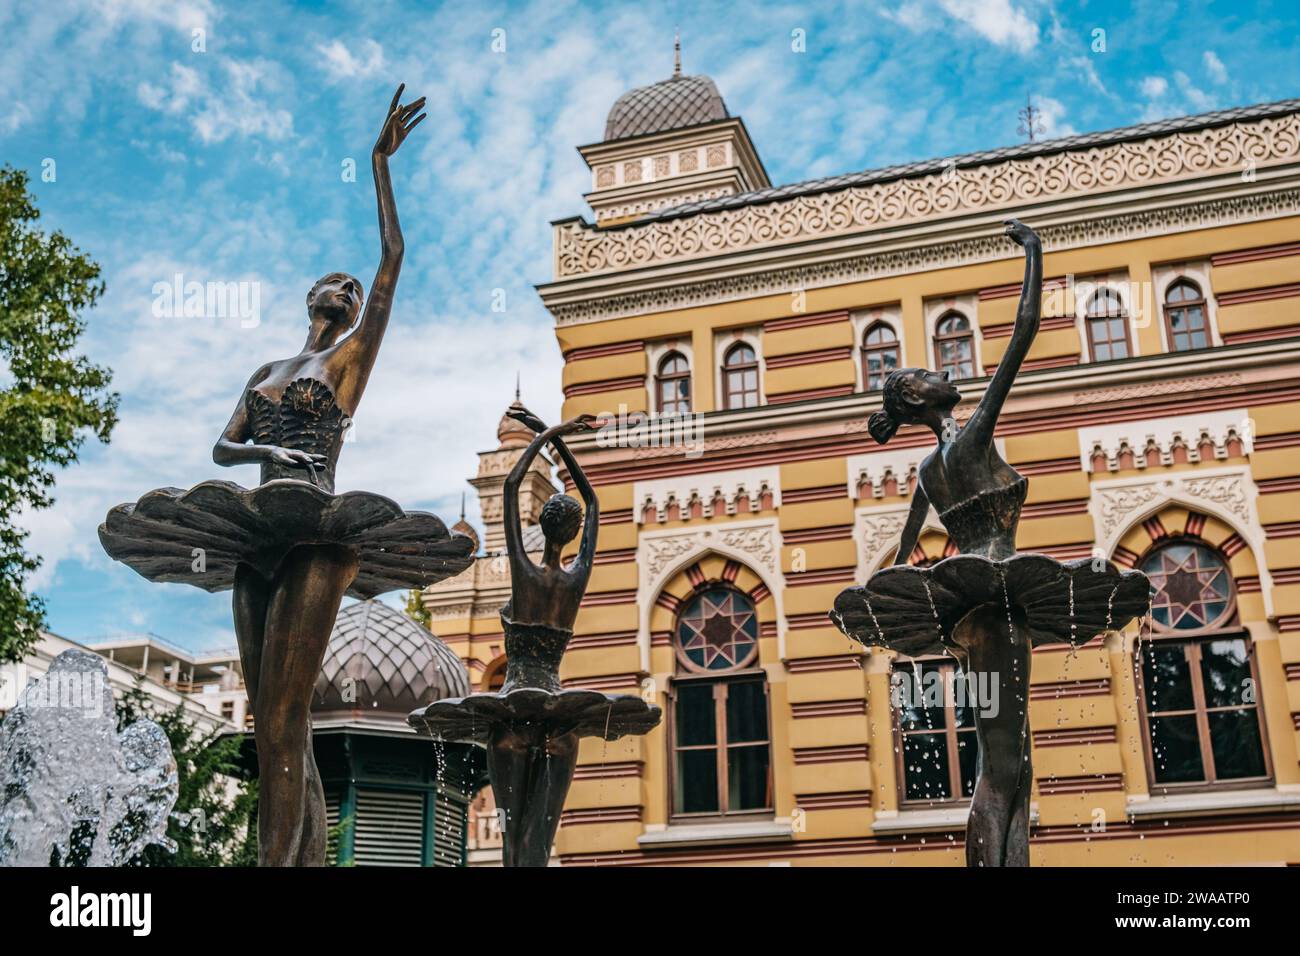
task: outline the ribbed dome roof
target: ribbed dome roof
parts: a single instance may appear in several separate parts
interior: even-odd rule
[[[442,698],[464,696],[470,692],[469,675],[463,663],[452,650],[410,618],[377,600],[356,603],[339,611],[320,674],[316,682],[312,713],[351,711],[400,715],[403,720],[412,710]]]
[[[712,79],[704,75],[685,76],[675,75],[668,79],[651,85],[634,89],[620,96],[608,114],[604,138],[606,142],[641,135],[683,128],[728,118],[726,106]]]
[[[497,434],[499,442],[499,450],[527,447],[535,436],[531,429],[520,422],[510,417],[508,413],[510,409],[524,409],[521,403],[517,398],[511,405],[500,421],[498,427]]]

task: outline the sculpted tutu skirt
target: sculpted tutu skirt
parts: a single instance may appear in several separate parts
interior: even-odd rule
[[[548,738],[572,732],[579,737],[601,737],[607,740],[646,733],[658,724],[662,716],[660,708],[634,695],[607,695],[593,690],[561,687],[556,676],[562,655],[572,632],[544,625],[511,621],[506,608],[501,614],[507,657],[506,683],[501,690],[442,700],[413,712],[407,721],[421,733],[445,742],[488,744],[496,727],[508,727]]]
[[[98,532],[105,551],[151,581],[187,583],[213,592],[233,587],[236,566],[243,563],[270,579],[289,550],[300,545],[339,545],[356,550],[361,566],[347,595],[365,600],[397,589],[422,588],[463,571],[473,563],[474,543],[469,536],[450,531],[436,515],[419,511],[405,512],[389,498],[366,492],[331,493],[304,480],[276,478],[251,489],[226,481],[205,481],[188,490],[164,487],[147,493],[136,502],[113,507]]]
[[[865,585],[847,588],[838,596],[829,617],[843,633],[864,645],[884,647],[911,656],[941,654],[955,627],[969,611],[984,605],[1013,608],[1021,613],[1012,616],[1018,622],[1023,618],[1032,645],[1068,643],[1079,645],[1108,630],[1120,629],[1149,609],[1149,583],[1140,572],[1120,572],[1107,561],[1094,570],[1091,558],[1063,563],[1047,555],[1026,553],[998,561],[976,555],[958,554],[925,568],[901,565],[878,570]]]

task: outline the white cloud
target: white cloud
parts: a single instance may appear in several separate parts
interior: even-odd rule
[[[1012,47],[1022,53],[1029,52],[1038,44],[1039,28],[1023,11],[1013,6],[1010,0],[940,0],[940,6],[950,15],[973,29],[982,36],[1000,46]]]
[[[334,79],[353,78],[370,76],[383,68],[384,64],[383,47],[372,39],[363,40],[360,44],[361,57],[355,56],[342,41],[336,39],[328,44],[320,44],[315,48],[323,57]]]
[[[1214,82],[1222,84],[1227,81],[1228,77],[1227,71],[1225,66],[1214,51],[1206,50],[1203,55],[1203,61],[1206,69]]]
[[[1048,96],[1037,96],[1035,105],[1039,108],[1039,118],[1046,138],[1051,138],[1075,135],[1077,131],[1074,126],[1064,121],[1066,107],[1058,100]]]
[[[1142,80],[1140,86],[1142,94],[1146,97],[1153,99],[1159,98],[1164,96],[1168,90],[1168,83],[1165,78],[1158,76],[1148,76]]]

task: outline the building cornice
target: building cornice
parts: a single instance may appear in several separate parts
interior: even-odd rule
[[[1198,129],[939,172],[670,219],[654,219],[601,230],[577,218],[555,222],[555,281],[537,287],[560,326],[963,264],[1009,258],[1017,252],[1001,236],[1000,221],[1013,213],[1033,219],[1049,251],[1300,212],[1300,113],[1290,113]]]

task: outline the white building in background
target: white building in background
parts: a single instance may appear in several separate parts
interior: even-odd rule
[[[80,643],[43,631],[37,643],[20,662],[0,664],[0,716],[12,708],[25,688],[43,677],[58,654],[71,649],[89,650],[107,659],[109,680],[116,696],[139,686],[159,709],[169,710],[183,704],[186,713],[204,733],[217,729],[243,728],[251,718],[236,650],[193,653],[152,635],[130,635]]]

